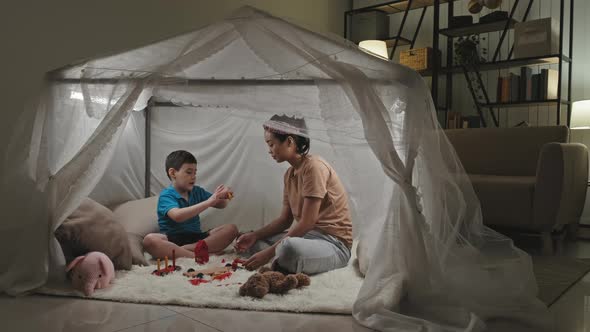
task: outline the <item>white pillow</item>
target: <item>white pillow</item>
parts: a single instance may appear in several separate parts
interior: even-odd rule
[[[114,207],[112,209],[114,215],[114,219],[120,223],[125,229],[128,234],[132,255],[133,264],[138,265],[149,265],[143,254],[144,252],[142,240],[148,233],[155,233],[159,232],[157,212],[158,195],[152,197],[130,201]]]
[[[114,207],[112,209],[115,219],[122,224],[126,231],[132,233],[144,236],[150,233],[159,231],[157,220],[157,212],[158,196],[154,196],[152,197],[130,201]]]

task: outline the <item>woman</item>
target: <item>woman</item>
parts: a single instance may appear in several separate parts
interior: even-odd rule
[[[310,143],[304,119],[299,119],[275,115],[264,124],[264,135],[271,157],[279,163],[286,161],[291,165],[284,177],[283,209],[280,216],[267,225],[253,232],[245,233],[238,238],[236,250],[252,255],[245,263],[246,269],[253,270],[268,263],[274,258],[273,268],[289,273],[300,273],[314,274],[328,271],[346,266],[350,258],[350,251],[352,244],[352,228],[347,195],[341,181],[333,168],[325,161],[319,157],[308,154]],[[291,228],[294,219],[296,224]]]

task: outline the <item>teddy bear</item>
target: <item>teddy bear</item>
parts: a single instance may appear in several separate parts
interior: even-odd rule
[[[248,296],[258,298],[263,298],[267,293],[284,294],[292,289],[299,288],[310,285],[310,277],[302,273],[292,274],[286,275],[277,271],[273,271],[267,267],[261,267],[258,272],[249,277],[249,279],[239,288],[239,296]]]

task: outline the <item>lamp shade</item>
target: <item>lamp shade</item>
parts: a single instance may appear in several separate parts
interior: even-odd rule
[[[364,40],[359,43],[359,47],[362,49],[367,51],[372,54],[385,59],[388,59],[388,52],[386,42],[381,40]]]
[[[584,100],[578,101],[573,103],[571,116],[570,123],[570,128],[576,128],[580,129],[584,128],[586,129],[590,129],[590,100]]]

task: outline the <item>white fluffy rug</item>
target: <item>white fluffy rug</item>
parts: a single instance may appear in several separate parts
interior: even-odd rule
[[[161,278],[150,274],[155,269],[154,265],[145,267],[133,266],[132,271],[118,271],[115,280],[108,289],[98,290],[89,298],[126,302],[141,303],[182,305],[194,307],[209,307],[251,310],[351,314],[353,303],[360,289],[362,280],[355,267],[352,259],[347,267],[311,277],[311,285],[302,289],[294,289],[284,296],[269,294],[262,299],[255,299],[248,297],[240,297],[238,293],[239,283],[244,283],[253,272],[241,269],[234,272],[230,278],[222,281],[214,281],[195,286],[190,283],[188,278],[181,274],[190,268],[197,270],[217,266],[223,266],[222,259],[230,262],[237,256],[230,254],[222,256],[212,256],[208,264],[199,266],[191,259],[178,259],[176,264],[181,266],[182,270]],[[42,294],[81,297],[85,296],[67,286],[51,286],[47,285],[36,291]]]

